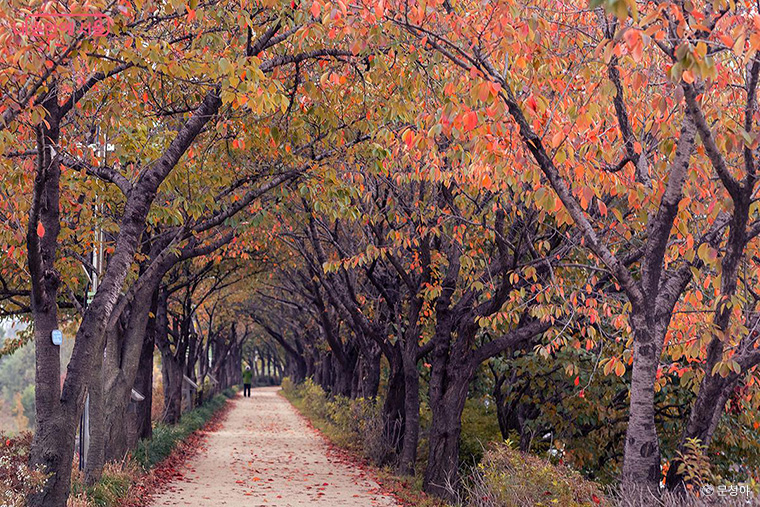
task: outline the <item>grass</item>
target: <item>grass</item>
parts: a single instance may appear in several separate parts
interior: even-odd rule
[[[157,424],[153,430],[152,439],[140,441],[134,455],[137,461],[144,469],[148,469],[167,457],[177,445],[195,431],[199,430],[210,420],[214,413],[223,407],[228,399],[235,395],[235,390],[229,389],[207,401],[204,405],[184,414],[176,425]]]

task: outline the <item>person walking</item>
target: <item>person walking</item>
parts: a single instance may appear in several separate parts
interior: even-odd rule
[[[250,366],[246,366],[242,376],[243,377],[244,397],[251,397],[251,391],[252,373]]]

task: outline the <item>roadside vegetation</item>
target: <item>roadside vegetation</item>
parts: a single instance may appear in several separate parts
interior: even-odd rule
[[[120,461],[106,464],[100,481],[90,486],[86,485],[85,476],[78,468],[78,460],[73,463],[71,493],[67,507],[144,507],[149,499],[146,495],[162,483],[161,477],[153,477],[158,467],[163,475],[179,466],[189,454],[185,452],[174,454],[177,449],[188,443],[188,439],[222,414],[227,406],[228,400],[236,395],[236,390],[229,389],[215,396],[202,405],[184,414],[176,425],[157,424],[152,439],[140,441],[137,449]],[[44,474],[29,468],[27,464],[32,440],[32,433],[24,432],[11,438],[0,433],[0,505],[11,507],[25,507],[27,496],[40,490],[47,478]]]
[[[555,462],[524,454],[513,448],[514,443],[480,440],[486,434],[481,426],[468,424],[462,436],[463,440],[477,441],[487,447],[470,454],[466,445],[462,447],[462,466],[466,471],[464,491],[452,488],[457,503],[480,507],[501,506],[518,507],[559,505],[570,507],[592,507],[596,505],[611,505],[599,485],[585,479],[577,472]],[[294,406],[305,417],[333,443],[350,451],[374,466],[376,473],[386,488],[394,492],[406,505],[429,506],[444,506],[448,503],[424,493],[420,473],[417,480],[396,475],[391,464],[396,460],[390,456],[394,451],[383,438],[382,415],[377,405],[370,400],[360,399],[351,400],[340,396],[331,397],[320,387],[309,380],[297,385],[285,378],[282,385],[282,393]],[[470,420],[483,418],[475,408],[465,408],[464,417]],[[417,465],[420,470],[425,470],[422,458]],[[421,446],[427,445],[426,437],[422,437]],[[427,428],[423,425],[421,434],[425,435]]]

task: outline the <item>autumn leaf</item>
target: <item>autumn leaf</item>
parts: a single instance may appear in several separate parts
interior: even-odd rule
[[[406,144],[407,148],[411,149],[414,143],[414,133],[413,129],[409,128],[410,129],[406,129],[402,135],[402,139],[405,144]]]
[[[310,9],[311,14],[315,17],[319,17],[320,11],[321,13],[321,7],[317,1],[314,1]]]
[[[43,224],[41,223],[43,222],[38,222],[36,230],[37,236],[40,238],[44,237],[45,233],[45,229]]]
[[[462,122],[465,132],[468,132],[472,130],[477,126],[478,118],[477,113],[473,111],[467,111],[463,116]]]
[[[536,99],[531,95],[527,100],[527,106],[535,113],[538,109],[538,105]]]

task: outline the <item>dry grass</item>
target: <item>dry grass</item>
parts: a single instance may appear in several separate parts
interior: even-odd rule
[[[738,495],[733,497],[727,494],[721,496],[717,492],[699,497],[689,492],[686,496],[667,492],[658,496],[654,492],[621,488],[618,492],[611,495],[616,507],[640,507],[644,506],[651,507],[737,507],[756,506],[760,505],[760,501],[752,495]]]
[[[461,504],[473,507],[547,507],[551,506],[574,507],[582,507],[609,506],[613,505],[596,483],[586,480],[577,472],[561,465],[554,465],[548,461],[529,454],[525,454],[511,448],[505,444],[494,444],[487,449],[482,460],[463,482],[462,487],[457,492]]]

